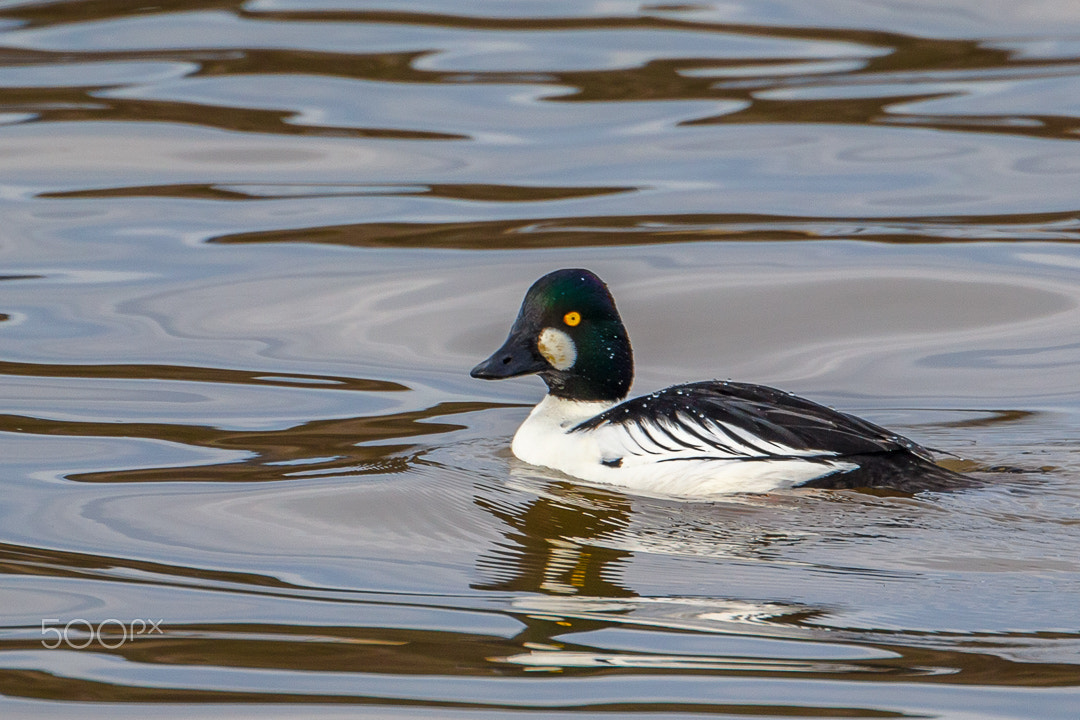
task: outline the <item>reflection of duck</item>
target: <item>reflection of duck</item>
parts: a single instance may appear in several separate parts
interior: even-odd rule
[[[505,539],[478,559],[478,571],[489,579],[471,585],[475,589],[508,594],[509,608],[523,627],[511,640],[521,650],[487,657],[489,662],[534,670],[586,672],[613,668],[727,670],[772,672],[813,671],[818,662],[800,660],[797,668],[785,660],[754,660],[721,651],[723,634],[756,635],[803,638],[813,631],[804,624],[823,615],[823,610],[788,602],[677,594],[643,595],[626,586],[626,567],[636,553],[695,555],[695,542],[727,544],[728,523],[715,523],[718,503],[693,506],[704,511],[701,525],[653,524],[646,504],[644,526],[635,530],[631,518],[640,511],[639,500],[557,480],[543,481],[531,475],[515,478],[512,487],[521,492],[519,503],[512,500],[516,493],[479,495],[474,502],[507,525],[502,531]],[[614,627],[683,633],[706,633],[711,639],[709,653],[634,652],[605,646],[603,639],[587,633]],[[751,545],[767,545],[772,541],[749,531],[744,539]],[[703,527],[718,531],[701,540]],[[742,550],[755,556],[753,546]]]
[[[554,595],[575,595],[612,598],[630,597],[635,594],[609,579],[613,566],[631,557],[632,552],[593,545],[590,541],[627,525],[631,509],[627,500],[616,496],[579,498],[588,508],[576,507],[571,494],[564,500],[544,495],[531,500],[525,508],[499,505],[488,499],[478,498],[475,502],[513,529],[506,536],[510,544],[482,563],[490,574],[502,576],[495,582],[474,586],[478,589],[538,592]],[[506,577],[507,568],[513,573]]]
[[[549,467],[588,481],[617,485],[638,491],[690,496],[737,492],[763,492],[793,486],[830,488],[883,487],[906,491],[949,488],[965,484],[966,477],[934,465],[929,451],[908,439],[853,416],[768,387],[741,383],[713,381],[674,386],[647,396],[625,401],[634,374],[630,341],[608,289],[598,277],[585,269],[556,270],[537,281],[529,290],[505,344],[471,371],[472,376],[489,380],[538,373],[550,389],[516,433],[512,446],[515,456],[531,464]]]

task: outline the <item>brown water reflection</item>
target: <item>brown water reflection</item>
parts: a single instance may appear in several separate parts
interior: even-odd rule
[[[20,416],[0,415],[0,431],[48,436],[108,438],[112,437],[160,440],[192,446],[242,451],[252,454],[250,460],[199,467],[164,467],[104,472],[69,474],[68,479],[81,482],[261,482],[300,479],[333,472],[346,472],[352,475],[404,472],[423,455],[416,445],[400,443],[370,445],[366,443],[442,434],[467,427],[431,419],[497,407],[489,403],[445,403],[422,411],[379,416],[316,421],[281,431],[239,432],[204,426],[138,423],[56,421]]]
[[[510,221],[459,223],[372,223],[251,232],[210,239],[215,243],[264,243],[301,241],[359,247],[447,248],[480,250],[649,245],[680,242],[816,240],[833,237],[853,237],[865,241],[902,243],[955,242],[960,239],[1015,241],[1026,239],[1068,241],[1080,240],[1080,215],[1072,212],[976,218],[851,218],[678,215],[618,217],[528,218]],[[602,194],[601,189],[591,189],[596,194]]]
[[[464,185],[328,186],[324,188],[310,186],[285,190],[275,185],[217,186],[183,185],[113,188],[47,193],[40,197],[64,198],[155,197],[218,200],[241,200],[278,199],[284,196],[337,197],[352,195],[368,197],[384,195],[427,196],[438,198],[491,202],[537,202],[596,196],[634,191],[633,187],[551,187],[480,185]]]
[[[128,379],[231,384],[307,388],[313,385],[329,386],[336,390],[347,390],[363,392],[399,392],[408,390],[407,386],[390,381],[351,377],[249,371],[227,368],[196,367],[158,365],[69,365],[1,361],[0,366],[0,375],[61,378],[104,379]]]
[[[724,113],[683,120],[680,125],[785,123],[871,126],[896,124],[940,130],[1074,140],[1080,124],[1072,114],[1049,112],[933,112],[936,100],[967,94],[980,84],[1017,83],[1076,74],[1076,58],[1036,58],[978,39],[937,38],[843,28],[812,28],[690,21],[655,16],[556,18],[490,18],[408,12],[252,10],[239,2],[164,3],[150,12],[131,2],[30,4],[5,10],[5,17],[25,23],[28,31],[127,16],[166,18],[175,12],[226,11],[247,22],[364,24],[403,28],[414,26],[491,33],[621,32],[700,33],[849,47],[849,67],[822,65],[820,57],[787,57],[654,59],[633,67],[588,71],[509,72],[485,70],[441,71],[417,67],[429,51],[363,54],[319,51],[313,48],[221,48],[190,41],[190,48],[121,50],[102,48],[80,52],[11,48],[3,54],[6,65],[24,69],[55,64],[147,62],[191,63],[190,77],[233,77],[247,74],[324,76],[378,82],[433,84],[527,83],[552,85],[573,90],[546,99],[550,102],[721,101],[735,105]],[[4,103],[9,109],[34,113],[37,122],[85,121],[190,123],[243,132],[418,140],[467,140],[471,135],[436,130],[311,124],[289,109],[273,110],[120,97],[101,92],[112,84],[88,81],[85,87],[36,87],[32,78],[4,89]]]

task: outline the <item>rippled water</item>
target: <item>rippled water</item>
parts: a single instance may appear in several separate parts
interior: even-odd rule
[[[0,3],[0,573],[0,712],[5,717],[553,717],[588,716],[1075,718],[1080,701],[1080,83],[1080,13],[1072,0],[693,3],[295,0],[143,3],[107,1]],[[985,488],[912,497],[806,490],[701,503],[622,495],[542,475],[509,456],[509,437],[543,388],[535,379],[480,384],[466,373],[501,341],[530,282],[563,266],[589,266],[611,284],[636,347],[639,392],[682,380],[722,377],[772,384],[860,414],[955,456],[945,462],[986,479]]]

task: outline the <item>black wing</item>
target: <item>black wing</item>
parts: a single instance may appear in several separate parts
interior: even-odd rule
[[[574,430],[597,430],[607,426],[620,426],[640,439],[638,443],[646,453],[675,452],[685,457],[697,449],[707,456],[750,459],[786,457],[837,457],[906,451],[926,460],[932,458],[929,451],[906,438],[859,418],[767,386],[721,381],[709,381],[675,386],[624,402],[577,426]]]

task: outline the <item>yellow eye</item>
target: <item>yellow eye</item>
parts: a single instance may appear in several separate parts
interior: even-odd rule
[[[573,327],[578,325],[581,321],[581,317],[579,313],[575,311],[571,311],[566,314],[563,319],[566,325]]]

